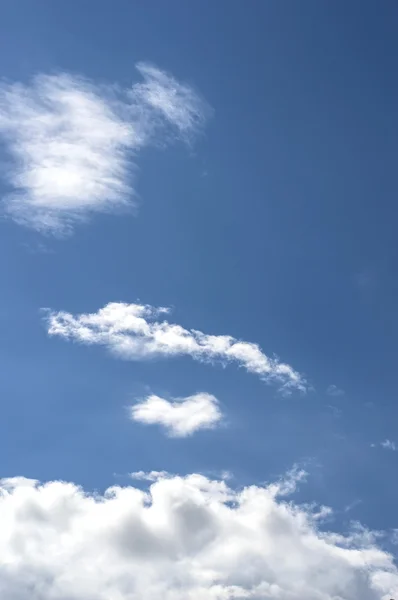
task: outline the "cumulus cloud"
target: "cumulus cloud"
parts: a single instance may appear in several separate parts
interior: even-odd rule
[[[112,212],[133,207],[134,201],[133,177],[136,155],[143,146],[169,137],[167,132],[174,131],[176,136],[188,141],[200,130],[210,112],[206,104],[188,85],[180,83],[169,74],[151,65],[140,63],[136,67],[144,79],[144,83],[136,83],[130,90],[112,86],[98,85],[86,79],[62,73],[55,75],[39,75],[29,83],[0,83],[0,134],[12,159],[5,174],[13,190],[5,199],[5,210],[16,221],[42,231],[57,233],[69,233],[74,225],[96,212]]]
[[[200,393],[187,397],[170,401],[155,395],[151,395],[131,407],[130,410],[131,419],[142,424],[151,425],[157,424],[164,427],[170,437],[187,437],[199,430],[213,428],[220,422],[222,415],[217,399],[214,396],[207,393]]]
[[[89,345],[102,345],[119,357],[130,360],[134,360],[157,357],[190,356],[196,360],[205,361],[234,362],[265,380],[279,382],[286,393],[294,388],[305,392],[306,383],[302,376],[289,365],[281,362],[277,359],[266,356],[257,344],[241,341],[227,335],[209,335],[193,329],[189,330],[179,325],[157,320],[161,315],[169,312],[167,308],[157,308],[147,305],[119,303],[110,303],[95,313],[73,315],[69,313],[48,311],[46,319],[49,334]]]
[[[227,486],[226,481],[215,481],[198,474],[157,478],[146,491],[131,486],[110,488],[104,495],[91,495],[73,484],[57,481],[41,484],[20,478],[3,482],[0,497],[0,596],[9,600],[155,600],[230,600],[234,599],[305,600],[380,600],[398,593],[398,574],[390,555],[377,547],[375,537],[359,530],[348,536],[320,530],[318,523],[323,511],[315,514],[311,508],[287,501],[281,493],[294,487],[294,481],[286,486],[282,482],[268,486],[252,486],[236,491]]]

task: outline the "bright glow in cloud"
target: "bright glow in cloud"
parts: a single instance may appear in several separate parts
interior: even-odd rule
[[[57,233],[69,233],[75,223],[88,218],[94,212],[113,212],[133,206],[134,194],[133,182],[134,166],[132,159],[143,146],[163,140],[170,128],[185,140],[190,140],[203,124],[210,110],[188,85],[181,84],[168,74],[152,66],[141,63],[136,66],[146,82],[133,85],[132,90],[123,90],[114,86],[98,86],[84,79],[65,74],[53,75],[39,75],[29,84],[0,84],[0,133],[13,160],[7,167],[7,177],[14,191],[5,199],[5,210],[18,222],[42,231]]]
[[[74,484],[57,481],[41,485],[22,478],[3,480],[0,490],[0,597],[9,600],[157,600],[226,600],[250,598],[254,600],[330,600],[385,599],[398,593],[398,573],[390,556],[375,545],[377,537],[359,529],[347,536],[318,530],[317,524],[326,512],[322,509],[314,514],[308,506],[299,506],[285,500],[282,495],[294,490],[295,479],[266,487],[252,486],[236,491],[229,488],[225,481],[213,481],[199,474],[185,476],[159,476],[146,492],[133,487],[113,487],[102,496],[87,494]]]
[[[178,325],[155,319],[169,310],[165,308],[156,308],[146,305],[118,303],[110,303],[96,313],[75,315],[65,312],[49,312],[47,317],[48,333],[89,345],[96,344],[102,345],[121,358],[134,360],[164,356],[169,357],[186,355],[201,361],[235,362],[249,372],[259,375],[263,380],[279,382],[286,393],[293,388],[305,391],[307,382],[291,366],[265,355],[257,344],[241,341],[227,335],[208,335],[196,330],[188,330]]]
[[[131,407],[131,416],[132,420],[148,425],[153,424],[157,424],[163,426],[171,437],[187,437],[199,430],[213,428],[221,421],[222,414],[219,408],[217,399],[212,395],[205,393],[199,393],[186,398],[169,401],[155,395],[151,395]]]

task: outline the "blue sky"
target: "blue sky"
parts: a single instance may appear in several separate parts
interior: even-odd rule
[[[331,506],[333,513],[320,527],[346,534],[352,521],[385,533],[380,545],[395,554],[390,534],[396,527],[398,487],[394,476],[398,458],[395,343],[397,335],[396,243],[398,132],[396,56],[398,8],[393,2],[212,2],[205,0],[156,2],[50,1],[7,0],[0,9],[0,153],[3,214],[0,239],[0,324],[1,398],[0,445],[3,478],[20,476],[41,481],[71,481],[92,493],[115,485],[130,486],[130,472],[166,471],[173,474],[199,473],[215,479],[230,471],[234,489],[276,480],[296,464],[307,472],[305,485],[295,478],[294,502]],[[73,208],[56,208],[73,176],[65,167],[65,181],[50,181],[52,209],[32,220],[27,205],[33,188],[28,178],[40,168],[41,154],[27,155],[27,145],[57,138],[57,130],[41,130],[44,121],[29,112],[29,101],[46,98],[45,81],[34,76],[49,76],[54,90],[64,73],[69,77],[63,90],[89,90],[124,123],[131,123],[130,101],[140,109],[150,105],[150,85],[175,85],[182,95],[177,113],[151,106],[143,129],[145,139],[119,148],[120,137],[107,151],[108,133],[84,128],[70,142],[84,145],[87,133],[105,172],[119,150],[123,161],[110,173],[129,188],[104,211],[110,186],[94,200],[84,222],[76,221]],[[96,341],[87,347],[76,332],[52,336],[44,308],[66,312],[76,320],[83,312],[95,315],[110,302],[172,308],[168,315],[155,317],[186,328],[256,344],[267,357],[277,356],[305,381],[303,392],[294,384],[286,395],[272,376],[256,373],[244,360],[214,354],[160,351],[121,360]],[[223,419],[186,437],[170,437],[164,428],[131,420],[131,407],[153,395],[170,402],[203,393],[213,395]],[[143,62],[157,70],[149,79],[135,67]],[[22,186],[26,199],[16,206],[12,195]],[[41,117],[53,108],[48,96],[41,105]],[[54,227],[42,222],[50,215],[62,215]],[[54,590],[36,598],[64,600]],[[134,210],[118,210],[121,196]],[[357,598],[348,587],[341,597]],[[381,592],[393,594],[395,583]],[[84,202],[78,192],[72,201]]]

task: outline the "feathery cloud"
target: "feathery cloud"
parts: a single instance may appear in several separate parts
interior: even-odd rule
[[[70,313],[48,311],[46,319],[49,334],[89,345],[97,344],[104,346],[118,357],[130,360],[136,360],[157,357],[189,356],[198,361],[217,361],[223,363],[235,362],[249,372],[257,375],[266,381],[274,381],[281,384],[283,391],[287,393],[294,388],[302,391],[306,390],[307,385],[303,377],[289,365],[281,362],[277,359],[266,356],[257,344],[241,341],[227,335],[209,335],[193,329],[189,330],[179,325],[157,320],[157,317],[169,312],[167,308],[157,308],[147,305],[119,303],[110,303],[96,313],[74,315]]]
[[[144,104],[152,108],[154,112],[158,112],[162,118],[178,130],[179,134],[185,139],[189,141],[193,132],[200,131],[211,112],[209,107],[194,89],[190,86],[179,82],[169,74],[147,63],[138,63],[136,67],[144,79],[144,83],[136,84],[133,89],[132,96],[137,99],[139,105]]]
[[[129,90],[113,86],[97,85],[86,79],[62,73],[57,75],[39,75],[29,83],[0,83],[0,133],[11,158],[6,177],[13,190],[5,199],[5,210],[15,221],[41,231],[62,234],[70,232],[75,224],[88,218],[95,212],[114,212],[134,206],[133,178],[137,153],[143,146],[169,138],[169,131],[174,131],[176,136],[188,141],[200,130],[210,112],[205,102],[188,86],[179,82],[166,72],[145,63],[139,63],[136,68],[144,78],[144,83],[137,83]]]
[[[217,399],[214,396],[207,393],[199,393],[188,397],[169,401],[156,395],[152,395],[137,403],[130,408],[131,419],[146,425],[157,424],[165,428],[170,437],[187,437],[199,430],[213,428],[221,421],[222,414],[219,408]]]
[[[357,599],[378,600],[398,593],[398,573],[391,556],[376,546],[377,538],[360,529],[347,536],[318,529],[317,524],[324,513],[286,501],[284,494],[294,491],[295,480],[265,486],[252,486],[236,491],[227,486],[226,481],[215,481],[198,474],[155,477],[147,491],[132,486],[111,488],[102,495],[90,495],[71,483],[56,481],[43,484],[21,478],[5,480],[0,487],[0,596],[12,600],[61,600],[114,599],[127,600],[200,600],[265,599],[314,600]]]

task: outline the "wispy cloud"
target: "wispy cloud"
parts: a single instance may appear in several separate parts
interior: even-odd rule
[[[138,471],[130,473],[130,477],[134,480],[139,481],[155,482],[164,479],[175,476],[166,471],[157,471],[153,470],[148,472],[140,470],[142,471]]]
[[[342,396],[345,394],[344,390],[341,389],[336,386],[337,385],[332,384],[330,385],[329,385],[326,391],[327,394],[333,397],[337,397]]]
[[[351,511],[363,502],[361,499],[355,499],[350,503],[345,506],[343,510],[346,513]]]
[[[177,475],[164,470],[160,471],[153,470],[151,471],[146,471],[140,470],[129,474],[130,478],[136,481],[156,482],[160,480],[167,479],[172,479],[178,476]],[[223,471],[216,473],[212,471],[211,473],[207,472],[207,473],[204,472],[200,473],[200,476],[209,477],[212,479],[217,479],[225,481],[231,480],[234,478],[232,473],[227,470],[223,470]],[[286,475],[289,477],[289,474]]]
[[[373,443],[372,442],[371,447],[375,448],[378,446],[379,446],[385,449],[393,451],[397,451],[398,449],[398,448],[395,442],[388,439],[387,439],[382,442],[378,443],[379,444]]]
[[[134,176],[136,155],[143,146],[168,139],[170,130],[177,136],[189,142],[203,125],[210,111],[206,104],[190,86],[179,82],[169,74],[151,65],[140,63],[136,67],[144,79],[144,83],[137,83],[129,90],[114,86],[97,85],[83,78],[65,74],[36,76],[31,83],[0,83],[0,135],[4,140],[11,159],[5,175],[12,190],[5,200],[5,210],[16,221],[41,231],[63,234],[70,232],[75,224],[86,219],[96,212],[113,212],[134,207]]]
[[[177,129],[179,134],[189,142],[193,133],[200,131],[211,112],[209,107],[194,89],[190,85],[182,84],[169,74],[147,63],[138,63],[136,66],[145,82],[137,84],[133,87],[132,97],[136,100],[138,105],[144,104],[150,107],[171,125]]]
[[[205,393],[199,393],[189,397],[170,401],[155,395],[152,395],[132,406],[130,412],[132,420],[148,425],[152,425],[156,424],[165,428],[169,436],[174,437],[187,437],[199,430],[213,428],[220,422],[222,415],[217,399],[212,395]]]
[[[327,405],[327,407],[330,411],[334,418],[340,418],[342,415],[342,410],[339,408],[333,405]]]
[[[97,344],[104,346],[118,357],[130,360],[136,360],[157,357],[190,356],[195,360],[211,362],[216,361],[223,363],[235,362],[249,372],[258,375],[264,380],[280,383],[284,392],[288,393],[291,389],[306,390],[307,386],[305,379],[289,365],[278,360],[265,355],[257,344],[241,341],[229,335],[209,335],[193,329],[188,330],[177,324],[170,324],[167,320],[158,321],[158,317],[169,312],[167,308],[155,308],[148,305],[117,303],[110,303],[96,313],[75,315],[65,312],[47,311],[46,320],[49,334],[89,345]]]
[[[393,451],[397,451],[397,446],[395,442],[388,439],[387,439],[381,443],[381,446],[385,449],[391,450]]]

